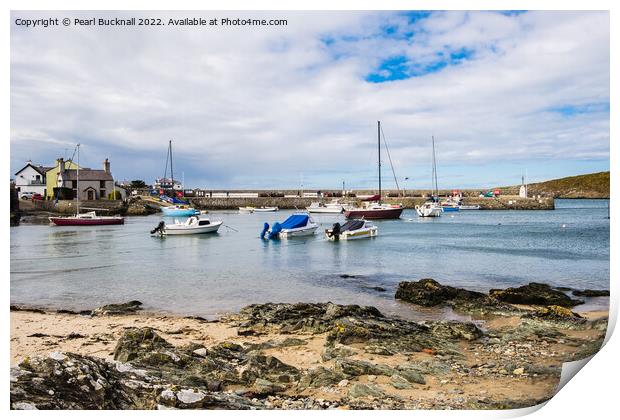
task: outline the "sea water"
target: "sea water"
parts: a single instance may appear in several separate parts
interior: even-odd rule
[[[556,200],[556,211],[464,211],[444,214],[438,218],[420,218],[411,210],[405,210],[399,220],[376,221],[379,231],[377,238],[335,243],[326,240],[323,231],[335,223],[344,221],[343,215],[311,215],[321,225],[313,237],[271,241],[258,238],[264,222],[281,221],[294,212],[240,214],[234,211],[210,212],[209,218],[225,222],[217,234],[152,238],[149,233],[162,219],[161,215],[126,218],[125,226],[63,227],[25,223],[11,228],[10,241],[11,270],[10,285],[12,303],[55,308],[88,309],[109,303],[139,299],[148,310],[212,317],[253,303],[274,302],[322,302],[351,303],[377,306],[384,312],[412,317],[455,316],[444,309],[423,310],[393,299],[399,281],[432,278],[441,283],[480,291],[521,285],[533,281],[574,288],[609,289],[610,269],[610,222],[608,216],[608,200]],[[606,309],[608,298],[588,299],[587,309]]]

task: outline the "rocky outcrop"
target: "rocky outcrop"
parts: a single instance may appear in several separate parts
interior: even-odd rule
[[[478,300],[486,298],[485,294],[443,285],[432,279],[422,279],[418,281],[406,281],[399,283],[395,297],[408,302],[423,306],[433,306],[455,300]]]
[[[565,307],[571,307],[585,302],[584,301],[572,299],[563,292],[553,288],[547,284],[541,283],[530,283],[527,285],[515,288],[499,289],[493,289],[489,291],[489,296],[500,301],[515,304],[546,305],[555,305]]]
[[[584,289],[586,290],[575,290],[571,293],[575,296],[586,297],[597,297],[610,296],[610,294],[609,290]]]
[[[110,315],[124,315],[134,313],[141,310],[142,303],[136,300],[135,300],[124,303],[114,304],[108,304],[93,310],[92,313],[93,316]]]

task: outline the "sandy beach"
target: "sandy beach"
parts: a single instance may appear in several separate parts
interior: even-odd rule
[[[210,381],[204,386],[215,394],[245,399],[250,408],[516,408],[540,403],[552,397],[557,386],[563,362],[583,358],[597,351],[605,334],[607,312],[572,313],[564,319],[531,317],[541,306],[511,305],[516,312],[503,315],[487,314],[471,323],[433,321],[420,324],[387,318],[354,306],[296,304],[265,304],[215,320],[143,312],[79,314],[29,308],[14,308],[11,312],[11,366],[15,365],[13,387],[27,374],[37,371],[35,360],[55,360],[73,366],[73,355],[87,356],[112,366],[120,360],[147,370],[176,373],[159,385],[158,392],[186,387],[187,391],[202,395],[207,392],[178,374],[185,366],[204,365],[210,357],[230,363],[235,379],[231,380],[220,372],[204,374],[217,380],[213,386]],[[134,408],[201,408],[200,402],[186,402],[178,392],[176,398],[166,400],[161,396]],[[382,325],[373,330],[379,322],[399,323],[398,328],[420,328],[420,346],[411,346],[411,335],[391,337]],[[170,363],[153,364],[152,353],[162,351],[152,347],[152,340],[161,344],[168,354],[177,354]],[[142,337],[126,358],[128,337],[149,335],[148,358],[141,352],[145,345]],[[220,408],[237,408],[238,402],[227,402]],[[313,311],[311,324],[301,315]],[[259,365],[251,367],[257,357],[267,357]],[[342,311],[342,317],[329,318],[334,311]],[[19,398],[19,387],[15,386],[14,404]],[[239,352],[234,358],[222,350]],[[192,358],[181,366],[177,359]]]

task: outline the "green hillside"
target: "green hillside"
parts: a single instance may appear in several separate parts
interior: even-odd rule
[[[574,176],[563,178],[528,185],[528,196],[534,195],[549,196],[557,198],[609,198],[610,194],[610,171]]]

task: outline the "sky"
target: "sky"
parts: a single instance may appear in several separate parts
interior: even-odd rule
[[[431,137],[435,137],[439,188],[483,188],[518,184],[525,172],[530,182],[609,170],[610,126],[610,53],[608,12],[515,11],[255,12],[13,12],[11,31],[11,177],[27,160],[50,166],[58,156],[71,157],[76,143],[81,143],[81,165],[101,169],[104,158],[109,158],[116,180],[144,179],[148,184],[164,174],[168,141],[173,140],[175,178],[183,179],[186,186],[217,189],[316,188],[371,188],[377,185],[377,123],[380,119],[397,179],[402,189],[431,187]],[[28,28],[14,24],[17,18],[71,17],[126,18],[134,16],[168,19],[190,17],[287,19],[287,26],[183,27],[68,27]],[[394,187],[394,177],[383,149],[384,186]]]

